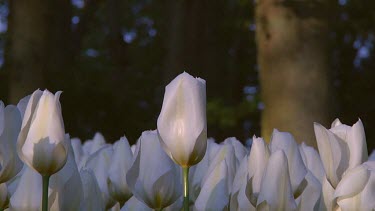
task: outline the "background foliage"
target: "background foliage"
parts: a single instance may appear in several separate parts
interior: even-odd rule
[[[110,143],[125,134],[131,142],[135,142],[143,130],[156,129],[156,120],[161,107],[165,85],[181,71],[186,71],[207,81],[207,92],[208,134],[220,141],[229,136],[235,136],[243,141],[255,135],[260,136],[260,117],[263,106],[260,97],[255,39],[254,2],[241,0],[218,1],[210,0],[177,1],[133,0],[128,1],[112,0],[74,0],[70,1],[56,1],[60,4],[48,4],[51,10],[63,15],[55,19],[46,17],[57,40],[47,43],[46,55],[41,62],[51,63],[41,76],[44,82],[36,87],[64,91],[61,101],[63,109],[66,131],[83,139],[91,138],[96,131],[101,131]],[[317,13],[326,10],[330,16],[330,59],[332,66],[332,79],[337,105],[326,105],[334,107],[335,113],[344,123],[352,124],[360,117],[364,123],[369,149],[374,148],[375,128],[375,100],[374,96],[375,84],[374,58],[375,2],[360,0],[330,0]],[[0,75],[1,99],[6,103],[10,103],[12,98],[10,90],[13,78],[9,77],[10,49],[14,48],[14,43],[9,43],[12,27],[9,19],[20,9],[16,3],[2,0],[0,4]],[[43,34],[36,26],[28,28],[35,34]],[[68,24],[60,24],[59,19],[68,19]],[[49,1],[38,0],[40,6]],[[34,66],[29,65],[28,70],[33,71]],[[60,64],[57,58],[64,58]],[[55,42],[64,44],[54,46]]]

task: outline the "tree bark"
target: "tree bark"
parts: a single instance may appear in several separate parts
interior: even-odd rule
[[[260,71],[260,79],[261,95],[264,106],[261,121],[262,135],[268,142],[274,128],[284,131],[291,132],[298,142],[303,142],[316,147],[315,135],[313,129],[313,122],[318,122],[327,126],[331,120],[333,101],[331,90],[329,55],[327,44],[328,32],[326,17],[320,9],[325,8],[322,4],[306,0],[302,1],[258,0],[256,7],[256,39],[258,51],[257,59]]]
[[[70,0],[64,0],[51,1],[45,0],[18,0],[16,1],[9,1],[9,8],[10,10],[8,22],[9,29],[7,43],[5,51],[5,72],[9,74],[9,99],[10,103],[16,104],[21,98],[31,93],[38,88],[42,89],[47,88],[53,89],[60,84],[66,84],[66,80],[60,77],[66,76],[68,72],[65,68],[68,62],[70,53],[70,47],[69,43],[70,37]]]

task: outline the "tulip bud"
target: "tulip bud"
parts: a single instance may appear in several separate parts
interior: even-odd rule
[[[163,150],[160,145],[160,142],[156,131],[144,131],[138,141],[137,149],[135,155],[135,159],[126,176],[127,182],[134,196],[139,200],[147,204],[150,208],[157,209],[165,208],[175,202],[182,194],[182,186],[180,178],[180,170],[177,165],[173,162]]]
[[[271,154],[264,174],[259,195],[257,201],[257,209],[262,210],[296,210],[297,206],[294,199],[292,189],[289,173],[288,162],[287,157],[283,150],[277,150]]]
[[[108,189],[111,196],[122,205],[132,196],[132,193],[126,182],[126,174],[130,168],[132,164],[133,159],[133,155],[126,137],[123,137],[113,145],[114,151],[110,167],[109,167],[107,184],[108,182]]]
[[[201,161],[204,156],[206,151],[207,141],[206,103],[206,92],[205,81],[199,78],[195,78],[185,72],[178,76],[169,84],[166,87],[162,108],[157,123],[158,131],[161,141],[162,146],[169,156],[178,164],[183,167],[188,167],[196,164]]]
[[[0,183],[6,182],[18,174],[18,172],[22,169],[23,165],[22,161],[19,158],[17,154],[16,149],[17,138],[20,131],[22,121],[20,112],[17,107],[13,106],[14,105],[9,105],[4,109],[0,100],[0,116],[3,112],[3,118],[0,117],[0,124],[3,128],[1,133],[0,131],[0,164],[1,162],[0,169]]]
[[[54,174],[58,171],[65,165],[67,158],[67,152],[68,150],[64,142],[66,138],[59,99],[61,92],[57,92],[55,96],[47,90],[43,91],[37,90],[32,95],[27,105],[22,124],[22,128],[18,137],[17,148],[18,154],[22,161],[42,175],[46,176]]]
[[[348,210],[375,210],[375,200],[374,202],[375,194],[375,169],[373,168],[375,165],[375,161],[368,161],[363,164],[356,167],[347,171],[344,175],[342,179],[337,186],[335,191],[334,196],[337,200],[337,203],[343,211]]]

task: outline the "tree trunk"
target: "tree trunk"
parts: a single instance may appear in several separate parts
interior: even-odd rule
[[[56,81],[60,81],[61,84],[66,84],[66,80],[58,77],[63,76],[62,71],[66,74],[68,70],[64,69],[70,54],[70,47],[68,43],[70,36],[70,0],[64,0],[50,1],[48,0],[19,0],[15,1],[9,1],[10,12],[8,22],[9,29],[7,43],[5,51],[5,72],[9,74],[9,99],[10,103],[16,104],[21,98],[31,93],[38,88],[53,88],[57,86]]]
[[[313,129],[313,122],[318,122],[327,126],[331,120],[331,116],[333,104],[331,89],[329,57],[327,45],[327,23],[325,14],[319,11],[325,6],[315,2],[314,4],[306,0],[297,2],[274,0],[258,0],[256,7],[256,39],[258,51],[258,63],[260,70],[260,77],[261,95],[264,106],[261,122],[262,135],[268,142],[274,128],[284,131],[291,132],[298,142],[303,142],[316,147],[315,135]]]

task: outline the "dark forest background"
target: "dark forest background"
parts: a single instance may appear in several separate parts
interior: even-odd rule
[[[374,54],[375,30],[375,2],[362,0],[283,0],[260,0],[256,1],[242,0],[81,0],[0,0],[0,99],[6,103],[15,103],[38,88],[47,88],[51,91],[64,90],[61,100],[66,130],[73,136],[83,140],[92,138],[96,131],[102,132],[108,142],[112,142],[125,134],[133,144],[143,131],[156,128],[156,120],[160,111],[165,87],[173,78],[183,71],[205,79],[207,83],[207,97],[208,135],[219,141],[234,135],[243,142],[254,135],[269,137],[273,127],[291,131],[299,141],[309,141],[313,133],[312,119],[328,127],[336,116],[343,122],[352,126],[360,117],[365,127],[369,149],[375,148],[375,63]]]

